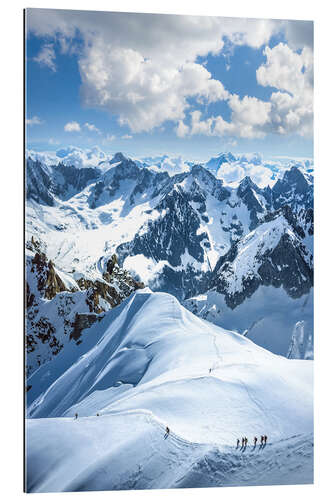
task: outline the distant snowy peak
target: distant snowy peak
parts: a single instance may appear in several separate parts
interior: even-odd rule
[[[292,298],[297,298],[308,292],[313,285],[313,265],[311,253],[283,214],[278,213],[275,218],[262,223],[254,230],[239,240],[217,263],[211,282],[211,288],[225,295],[227,305],[233,309],[256,291],[260,285],[280,287],[281,285]]]
[[[191,161],[185,160],[180,156],[174,157],[167,155],[160,155],[162,156],[149,157],[145,157],[138,159],[134,159],[134,160],[140,168],[146,168],[152,171],[159,172],[167,172],[171,176],[189,171],[191,167],[194,163]]]
[[[77,168],[74,166],[65,165],[61,162],[55,165],[49,166],[42,163],[38,160],[34,160],[29,157],[26,162],[26,197],[44,205],[54,206],[57,199],[65,201],[82,191],[85,187],[97,180],[100,175],[99,169],[91,167],[83,168]]]
[[[126,158],[123,160],[112,164],[91,188],[88,200],[90,208],[95,208],[105,205],[118,198],[124,199],[127,206],[132,206],[141,202],[144,195],[146,201],[157,196],[158,192],[169,182],[169,175],[165,172],[158,173],[145,169],[139,168],[135,161]],[[120,159],[119,155],[116,159]]]
[[[231,163],[236,161],[236,158],[232,153],[228,152],[226,153],[220,153],[217,157],[213,157],[204,164],[204,165],[208,170],[212,171],[216,174],[221,165],[225,163]]]

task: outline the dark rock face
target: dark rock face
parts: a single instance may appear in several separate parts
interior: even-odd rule
[[[103,314],[102,298],[110,308],[116,306],[123,298],[142,285],[125,273],[120,267],[127,256],[143,255],[155,264],[165,260],[165,265],[149,283],[152,289],[170,292],[182,299],[208,291],[212,286],[222,293],[228,294],[227,283],[232,272],[232,262],[236,259],[240,242],[248,232],[256,229],[282,215],[297,239],[290,239],[288,234],[282,235],[278,245],[265,256],[260,255],[260,264],[257,277],[244,276],[242,291],[226,298],[230,305],[234,307],[253,294],[260,285],[282,286],[290,296],[295,297],[307,292],[312,283],[312,262],[301,247],[304,242],[311,247],[311,237],[313,233],[313,188],[311,177],[294,166],[272,187],[259,188],[249,177],[245,177],[236,190],[227,187],[208,170],[201,165],[194,164],[190,171],[171,176],[165,172],[156,172],[137,164],[120,153],[116,153],[109,163],[110,168],[103,173],[98,169],[90,168],[78,169],[60,164],[52,167],[46,167],[38,162],[27,161],[27,196],[41,204],[52,206],[59,199],[65,200],[89,185],[88,206],[94,209],[121,197],[125,201],[120,216],[126,216],[136,205],[149,201],[152,208],[145,213],[155,215],[140,228],[131,241],[119,245],[117,249],[119,265],[115,256],[111,257],[100,279],[93,281],[82,278],[78,283],[88,309],[79,314]],[[43,267],[39,279],[44,279],[41,287],[44,298],[51,300],[60,293],[68,292],[55,270],[52,262],[36,262],[32,265]],[[210,266],[207,253],[213,246],[215,251],[225,252],[231,244],[229,252],[220,258],[214,271],[206,271]],[[27,284],[27,303],[30,308],[35,300],[35,291]],[[214,159],[214,165],[235,160],[226,154]],[[223,235],[217,246],[212,239],[220,230]],[[31,250],[41,255],[43,250],[32,245]],[[209,227],[213,220],[213,232]],[[112,286],[116,279],[117,287]],[[207,223],[207,233],[204,227]]]
[[[308,183],[300,170],[296,167],[292,167],[291,169],[286,171],[282,179],[279,179],[275,184],[272,189],[273,205],[275,209],[281,208],[284,205],[288,205],[294,210],[300,207],[306,209],[313,208],[313,185]]]
[[[200,165],[194,165],[191,170],[190,175],[194,177],[199,185],[203,191],[206,191],[213,196],[219,201],[221,202],[225,200],[230,197],[230,191],[224,187],[222,181],[217,179],[208,171]]]
[[[26,162],[26,198],[33,200],[38,203],[49,206],[54,206],[54,199],[52,195],[52,178],[49,170],[43,165],[38,161],[33,161],[30,157]]]
[[[164,172],[156,173],[144,168],[139,168],[134,161],[125,158],[121,163],[116,165],[108,170],[101,176],[96,184],[92,186],[88,200],[90,208],[95,208],[110,202],[115,197],[119,196],[119,190],[122,189],[123,195],[127,197],[128,203],[131,206],[140,201],[140,196],[149,194],[151,199],[155,197],[171,182],[168,173]]]
[[[47,260],[46,255],[42,253],[37,252],[31,262],[31,267],[30,272],[36,274],[37,278],[37,287],[42,296],[47,299],[51,299],[58,293],[67,290],[66,287],[59,276],[56,272],[53,264],[51,260]],[[31,297],[26,300],[31,302]]]
[[[70,339],[72,339],[77,342],[77,345],[80,341],[79,340],[81,336],[83,330],[90,328],[96,321],[101,319],[101,316],[97,316],[99,315],[93,313],[89,314],[79,314],[77,313],[74,320],[73,327],[72,331],[70,335]]]
[[[107,269],[102,278],[94,281],[81,277],[76,283],[76,288],[68,289],[60,278],[54,265],[40,249],[40,243],[33,239],[27,243],[27,248],[35,252],[34,257],[27,257],[26,288],[26,332],[27,372],[28,376],[41,365],[59,353],[70,340],[80,343],[80,337],[84,329],[88,328],[96,321],[102,318],[104,312],[118,305],[134,291],[144,287],[144,283],[136,282],[128,272],[119,267],[116,256],[112,255],[107,264]]]
[[[199,262],[204,262],[204,246],[211,247],[206,232],[197,234],[201,222],[198,215],[189,202],[189,195],[178,186],[171,193],[164,197],[156,209],[161,213],[166,213],[154,221],[150,221],[144,229],[137,233],[132,241],[118,246],[117,253],[121,264],[127,256],[142,254],[156,262],[163,260],[167,261],[172,267],[182,266],[182,256],[187,253]],[[163,290],[174,293],[178,297],[183,297],[185,281],[192,282],[196,281],[196,273],[191,270],[191,276],[188,269],[188,277],[183,278],[186,273],[185,269],[176,272],[166,265],[158,279],[163,285]],[[186,287],[186,293],[190,293],[194,286],[190,286],[190,290]],[[200,198],[201,203],[205,201]]]
[[[227,305],[232,309],[238,306],[247,298],[251,297],[254,292],[262,285],[266,286],[283,287],[290,297],[294,298],[298,298],[309,292],[313,284],[313,271],[312,258],[300,239],[292,238],[288,232],[284,232],[276,246],[262,255],[258,253],[253,264],[259,263],[257,272],[244,275],[242,279],[242,289],[238,290],[233,293],[229,293],[229,287],[234,271],[232,264],[238,256],[239,250],[239,243],[234,244],[227,254],[220,258],[213,272],[209,287],[224,295]]]
[[[251,222],[250,226],[250,230],[254,229],[258,225],[259,221],[258,214],[262,214],[271,208],[271,191],[269,187],[261,190],[247,175],[241,182],[238,188],[237,193],[238,197],[241,199],[248,209],[249,211]],[[261,199],[257,196],[260,195]]]
[[[73,166],[67,166],[61,163],[57,164],[59,165],[53,167],[53,183],[52,190],[55,195],[62,200],[66,200],[75,194],[79,193],[87,186],[98,179],[100,175],[100,170],[97,168],[77,168]]]
[[[98,168],[77,168],[73,166],[67,166],[61,163],[48,167],[41,164],[38,160],[34,161],[29,157],[26,162],[26,198],[31,199],[39,203],[50,206],[54,206],[56,197],[62,200],[67,200],[71,197],[80,192],[91,183],[97,180],[101,173]]]

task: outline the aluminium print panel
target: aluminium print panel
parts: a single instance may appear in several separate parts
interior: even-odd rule
[[[25,352],[25,488],[27,492],[153,489],[292,484],[313,483],[313,22],[63,10],[27,9],[25,13],[25,256],[26,271]]]

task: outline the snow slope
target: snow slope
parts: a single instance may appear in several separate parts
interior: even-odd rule
[[[101,489],[158,488],[244,484],[305,483],[312,482],[312,361],[289,360],[272,354],[242,336],[218,327],[195,316],[180,305],[173,296],[144,289],[135,293],[116,308],[107,313],[101,322],[92,326],[75,350],[69,346],[50,362],[42,366],[28,381],[31,387],[27,394],[27,486],[29,491],[65,491]],[[251,443],[253,435],[268,434],[270,446],[263,450],[236,451],[231,448],[239,436],[247,435]],[[163,440],[164,425],[170,426],[171,435]],[[72,420],[76,411],[79,415],[78,420]]]
[[[234,309],[229,308],[223,295],[215,291],[209,291],[205,294],[185,300],[184,305],[192,312],[200,317],[218,325],[245,335],[254,342],[276,354],[298,358],[309,357],[313,358],[313,289],[308,293],[297,299],[292,299],[282,287],[278,288],[271,286],[264,286],[258,288],[251,297]],[[301,342],[304,348],[299,348],[295,343],[298,331],[296,327],[299,323],[303,325]],[[292,338],[294,348],[290,350]]]

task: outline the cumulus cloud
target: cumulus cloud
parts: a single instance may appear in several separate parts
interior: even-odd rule
[[[107,158],[106,154],[98,147],[96,146],[90,149],[83,149],[72,146],[68,146],[70,147],[63,148],[56,151],[55,156],[55,161],[52,163],[57,163],[60,161],[64,164],[68,166],[75,166],[76,168],[95,167],[102,161],[106,160]]]
[[[33,58],[34,61],[43,66],[47,66],[49,68],[54,72],[56,71],[56,67],[55,62],[56,57],[55,53],[54,46],[52,43],[48,43],[43,46],[37,56]]]
[[[312,133],[313,125],[313,54],[312,50],[306,47],[299,53],[293,50],[286,44],[281,43],[272,48],[267,47],[263,50],[266,57],[266,62],[258,68],[256,74],[258,83],[264,86],[268,86],[276,88],[278,92],[273,92],[271,96],[271,102],[272,106],[270,120],[272,129],[281,134],[291,133],[295,132],[301,135],[308,135]]]
[[[204,65],[197,62],[198,56],[217,55],[223,48],[226,37],[236,45],[246,44],[256,48],[268,42],[273,33],[278,31],[278,24],[273,21],[207,17],[137,14],[57,11],[37,9],[28,13],[28,26],[36,35],[59,37],[70,45],[70,41],[78,29],[84,41],[84,47],[78,57],[79,67],[82,80],[81,96],[85,105],[106,110],[118,116],[120,124],[129,126],[133,132],[147,131],[159,126],[168,120],[178,123],[184,119],[191,98],[195,98],[201,103],[209,103],[228,98],[228,93],[221,82],[213,78]]]
[[[251,155],[239,155],[234,162],[222,164],[216,174],[216,177],[223,180],[226,184],[237,183],[242,180],[245,176],[249,176],[259,187],[264,187],[268,185],[273,185],[275,181],[271,166],[265,163],[259,155],[253,155],[254,162],[251,161]]]
[[[26,124],[29,126],[39,125],[43,123],[41,119],[37,116],[34,116],[31,118],[26,119]]]
[[[313,51],[305,46],[301,52],[292,50],[287,44],[280,43],[272,48],[267,46],[264,50],[266,61],[256,71],[257,80],[260,85],[274,88],[268,102],[249,96],[245,96],[241,99],[237,94],[229,94],[226,99],[231,111],[231,118],[228,122],[221,116],[213,116],[203,119],[200,111],[190,112],[190,125],[186,124],[183,120],[179,121],[176,130],[177,135],[181,137],[198,134],[214,136],[229,136],[245,138],[262,138],[268,133],[287,134],[295,133],[304,136],[312,135],[313,125]]]
[[[185,124],[184,124],[183,120],[180,120],[177,125],[175,129],[176,135],[182,138],[189,134],[190,130],[190,127]]]
[[[263,126],[268,122],[271,109],[271,103],[262,101],[254,97],[245,96],[242,100],[234,94],[229,96],[228,103],[231,109],[231,122],[224,120],[222,116],[210,117],[206,119],[202,119],[202,113],[197,110],[190,113],[191,119],[190,127],[181,122],[179,122],[175,132],[181,137],[183,137],[188,134],[191,135],[201,134],[211,136],[222,136],[226,135],[233,136],[238,136],[244,138],[255,138],[264,136]]]
[[[65,124],[64,129],[67,132],[80,132],[81,130],[80,124],[79,123],[75,121],[72,121]]]
[[[261,137],[268,132],[287,133],[291,131],[306,133],[310,128],[310,99],[306,98],[305,106],[301,109],[299,98],[292,94],[294,99],[287,113],[282,104],[282,96],[277,95],[268,103],[249,96],[242,98],[228,93],[222,82],[214,78],[198,58],[220,54],[225,46],[246,45],[257,49],[268,44],[274,34],[284,32],[291,50],[301,47],[303,62],[310,55],[313,39],[313,24],[308,22],[253,19],[94,12],[34,9],[28,11],[28,29],[38,36],[46,36],[60,43],[62,51],[71,53],[71,47],[77,43],[77,34],[82,40],[80,51],[75,48],[82,82],[81,95],[84,105],[105,110],[117,116],[120,124],[128,126],[132,132],[143,132],[162,126],[165,121],[175,122],[177,135],[181,137],[195,133],[249,137]],[[186,122],[195,102],[200,104],[217,102],[225,99],[231,108],[232,118],[229,123],[222,116],[212,117],[210,121],[192,118],[193,126]],[[273,69],[267,68],[278,55],[265,48],[266,67],[258,72],[258,82],[264,85],[273,80]],[[54,63],[54,46],[50,43],[44,46],[50,68]],[[284,78],[290,83],[290,76],[281,72],[278,85],[285,85]],[[276,87],[282,93],[290,93],[286,88]],[[291,67],[291,71],[298,72],[298,65]],[[311,73],[309,65],[305,72]],[[298,53],[291,59],[297,59]]]
[[[167,120],[176,121],[184,118],[188,104],[187,99],[195,96],[203,102],[208,103],[223,99],[228,95],[221,82],[212,79],[211,75],[202,65],[191,62],[184,62],[178,66],[172,62],[167,65],[162,61],[149,59],[136,50],[128,48],[115,48],[111,45],[106,46],[104,40],[100,40],[86,51],[85,57],[80,60],[79,65],[83,83],[82,94],[85,104],[91,107],[105,109],[118,116],[120,125],[128,125],[133,132],[148,131],[163,124]]]
[[[85,128],[92,132],[95,132],[100,134],[101,133],[99,129],[93,124],[89,124],[87,121],[84,125]]]

